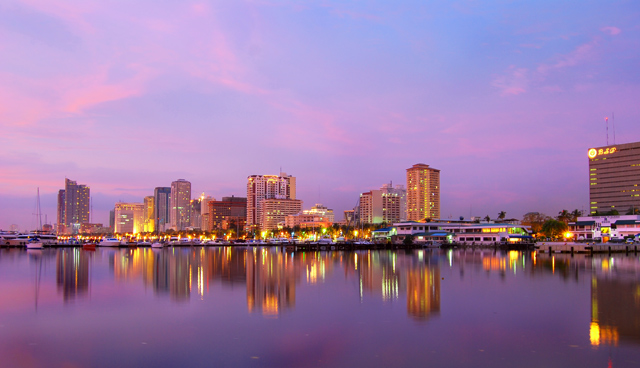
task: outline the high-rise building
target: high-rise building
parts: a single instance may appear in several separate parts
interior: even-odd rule
[[[202,198],[197,198],[190,201],[190,213],[189,218],[190,222],[189,227],[194,228],[201,229],[201,214]]]
[[[144,221],[145,205],[142,203],[126,203],[118,202],[115,206],[115,224],[114,233],[123,234],[128,233],[133,235],[144,231]]]
[[[230,224],[234,222],[238,228],[242,228],[246,224],[247,212],[247,198],[241,197],[222,197],[222,201],[217,201],[213,200],[208,202],[209,212],[209,230],[224,229]]]
[[[65,217],[65,190],[61,189],[58,194],[57,211],[57,228],[56,230],[57,234],[66,234]]]
[[[640,211],[640,142],[623,144],[592,148],[588,150],[589,164],[589,178],[590,214],[605,213],[615,210],[620,214],[635,214],[637,210]]]
[[[261,207],[263,199],[296,199],[296,178],[285,173],[281,172],[279,176],[275,175],[252,175],[248,177],[247,190],[247,226],[248,230],[253,230],[257,226],[262,226],[259,220],[263,217]]]
[[[191,191],[191,183],[183,179],[180,179],[171,183],[170,211],[170,220],[171,228],[177,231],[185,230],[186,228],[190,226],[190,213]]]
[[[420,163],[414,165],[407,170],[407,221],[421,221],[425,219],[436,219],[440,218],[440,170],[432,168],[425,164]]]
[[[79,232],[81,223],[90,223],[90,188],[85,185],[78,185],[76,181],[65,179],[65,189],[58,192],[58,208],[57,213],[59,230],[63,224],[65,233],[71,233],[75,234]]]
[[[401,208],[402,197],[391,188],[383,186],[382,190],[373,190],[360,194],[359,217],[361,222],[372,224],[389,223],[400,222],[402,217]]]
[[[389,221],[385,220],[385,222],[402,222],[407,220],[407,207],[406,194],[407,192],[405,186],[400,184],[393,186],[390,182],[389,184],[385,184],[380,188],[381,192],[388,197],[387,201],[397,202],[399,206],[399,212],[398,219],[395,219],[395,214],[386,216]]]
[[[209,226],[209,202],[214,201],[216,199],[210,196],[205,196],[203,192],[203,195],[201,197],[201,211],[200,215],[201,219],[201,229],[204,231],[210,231],[211,229]],[[246,210],[246,204],[245,206],[245,212]]]
[[[170,223],[169,219],[170,207],[171,187],[156,187],[154,190],[154,229],[159,232],[163,232],[167,230]]]
[[[144,199],[144,222],[143,231],[151,233],[155,231],[155,221],[154,214],[155,196],[146,196]]]

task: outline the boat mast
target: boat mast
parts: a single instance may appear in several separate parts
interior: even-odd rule
[[[42,217],[40,200],[39,187],[37,189],[37,196],[36,211],[38,222],[38,230],[40,231],[44,230],[42,228]]]

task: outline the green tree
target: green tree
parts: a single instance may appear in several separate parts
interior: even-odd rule
[[[504,211],[500,211],[498,217],[499,220],[504,220],[506,216],[506,212]]]
[[[542,229],[542,226],[547,219],[550,219],[547,215],[537,212],[530,212],[525,214],[521,222],[522,225],[529,226],[534,234],[540,233]]]
[[[581,217],[582,215],[582,211],[575,209],[575,210],[571,212],[571,222],[573,222],[577,221],[578,217]]]
[[[565,232],[568,230],[568,225],[561,221],[554,219],[547,219],[542,226],[541,232],[547,237],[556,238],[560,237]]]
[[[405,246],[409,246],[413,245],[413,235],[408,235],[404,238],[403,243]]]

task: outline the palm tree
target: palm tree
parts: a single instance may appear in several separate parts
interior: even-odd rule
[[[571,219],[571,215],[566,209],[562,209],[564,210],[560,211],[558,217],[557,215],[557,220],[565,223],[566,225]]]
[[[504,219],[506,216],[506,212],[504,211],[500,211],[499,216],[498,214],[498,219],[503,220],[504,220]]]

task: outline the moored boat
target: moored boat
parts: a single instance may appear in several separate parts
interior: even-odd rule
[[[43,247],[43,242],[41,241],[37,238],[31,238],[26,244],[26,248],[29,249],[42,249]]]
[[[166,246],[166,243],[159,242],[155,242],[151,244],[151,247],[154,248],[162,248]]]
[[[99,246],[112,247],[116,247],[120,246],[120,240],[117,238],[104,238],[99,244]]]

